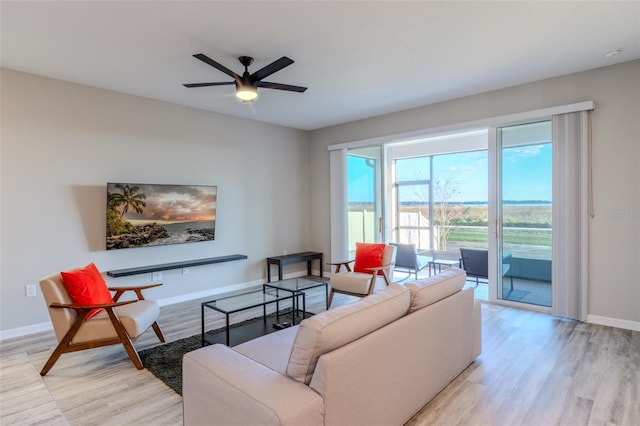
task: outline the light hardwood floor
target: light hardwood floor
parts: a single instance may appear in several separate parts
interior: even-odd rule
[[[483,303],[483,354],[409,421],[408,425],[613,425],[640,426],[640,333],[559,319],[543,314]],[[182,421],[182,399],[146,370],[136,371],[120,345],[63,355],[47,376],[41,378],[38,373],[56,343],[52,331],[2,342],[0,350],[0,425],[180,425]],[[159,321],[168,341],[200,333],[200,300],[162,307]],[[153,332],[147,332],[135,343],[138,351],[158,344]],[[334,304],[347,303],[354,300],[337,294]],[[215,319],[210,321],[211,327],[218,324]]]

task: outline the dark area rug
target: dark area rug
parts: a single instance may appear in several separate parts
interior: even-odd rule
[[[144,366],[153,374],[177,393],[182,395],[182,358],[184,354],[202,347],[202,337],[200,333],[192,336],[140,351],[139,354]],[[230,347],[269,333],[278,330],[272,326],[276,323],[276,314],[271,314],[266,317],[266,322],[260,317],[230,325]],[[206,333],[206,340],[210,343],[225,343],[226,334],[223,327]],[[291,321],[291,314],[281,311],[280,321]],[[297,314],[296,325],[302,319],[301,315]]]
[[[144,367],[161,380],[178,394],[182,395],[182,356],[186,353],[202,347],[201,342],[201,334],[192,336],[138,352],[143,363]]]

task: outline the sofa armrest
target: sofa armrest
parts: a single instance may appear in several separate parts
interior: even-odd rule
[[[185,354],[183,360],[183,397],[184,425],[220,424],[231,425],[322,425],[324,417],[323,401],[320,395],[305,385],[273,370],[223,345],[213,345]]]

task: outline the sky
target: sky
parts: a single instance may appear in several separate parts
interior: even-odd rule
[[[508,148],[504,148],[502,161],[503,167],[503,200],[534,200],[551,201],[551,143]],[[488,152],[485,150],[434,156],[433,167],[433,179],[444,183],[448,181],[454,184],[457,193],[450,200],[458,202],[488,200]],[[365,166],[365,161],[359,158],[349,157],[348,163],[349,171],[349,202],[371,202],[373,198],[373,177],[370,167]],[[401,160],[397,164],[397,175],[400,180],[412,180],[429,178],[429,163],[425,156],[421,158]]]
[[[217,186],[185,185],[162,185],[140,184],[127,184],[140,188],[137,192],[145,195],[144,201],[146,205],[143,209],[142,214],[136,213],[134,209],[130,208],[124,217],[128,220],[148,222],[167,223],[189,222],[215,219],[216,209]],[[107,187],[108,192],[122,193],[119,189],[115,188],[115,184],[109,183]],[[118,210],[122,211],[122,206],[118,206]]]

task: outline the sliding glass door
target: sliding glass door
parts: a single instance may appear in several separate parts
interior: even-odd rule
[[[348,233],[348,251],[350,256],[355,255],[355,242],[380,242],[384,241],[383,233],[384,229],[383,207],[382,150],[382,146],[367,146],[369,147],[353,148],[349,149],[347,155],[347,182],[348,218],[347,223]]]
[[[498,161],[498,183],[497,200],[498,216],[496,233],[497,241],[497,255],[495,259],[497,266],[497,298],[512,301],[550,307],[552,295],[551,286],[552,244],[552,146],[551,121],[536,122],[497,128],[496,132]]]

